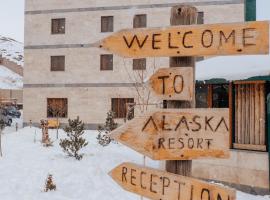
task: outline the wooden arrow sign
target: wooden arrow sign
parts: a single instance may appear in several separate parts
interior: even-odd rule
[[[123,30],[112,35],[106,38],[97,44],[101,48],[105,49],[113,53],[126,57],[138,58],[149,57],[187,56],[198,56],[221,55],[262,54],[269,54],[269,22],[265,21],[256,22],[247,22],[223,24],[190,25],[186,26],[175,26],[164,28],[142,29],[137,29]]]
[[[183,68],[178,67],[174,68],[162,68],[160,69],[150,78],[149,83],[151,89],[155,94],[156,97],[157,95],[160,99],[167,100],[182,100],[191,101],[194,93],[193,70],[191,67],[185,67]]]
[[[136,151],[149,157],[155,160],[189,160],[204,157],[229,158],[229,109],[165,109],[138,117],[115,130],[111,134],[112,138],[128,146]]]
[[[177,175],[162,171],[149,168],[143,167],[130,163],[123,163],[111,171],[110,175],[120,186],[126,190],[151,199],[156,200],[236,200],[236,194],[235,190],[206,182],[183,176]]]

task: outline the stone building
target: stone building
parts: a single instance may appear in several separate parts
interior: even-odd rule
[[[188,4],[198,7],[198,23],[221,23],[238,22],[256,19],[256,0],[250,0],[164,0],[116,0],[112,1],[104,0],[67,0],[63,3],[56,0],[26,0],[25,13],[25,55],[24,78],[24,125],[28,124],[30,120],[35,123],[39,123],[40,119],[55,117],[54,108],[61,108],[61,124],[66,123],[68,118],[74,118],[79,115],[89,129],[95,129],[97,125],[105,121],[106,112],[112,109],[120,121],[125,117],[128,103],[137,102],[135,114],[146,108],[142,104],[148,100],[147,91],[139,90],[139,94],[135,83],[145,79],[158,67],[169,65],[169,58],[125,59],[94,47],[96,42],[113,33],[122,29],[144,27],[162,27],[170,25],[170,11],[172,6],[180,4]],[[245,186],[253,186],[266,192],[269,182],[268,177],[267,152],[255,152],[239,150],[232,150],[232,159],[225,161],[202,161],[194,162],[194,176],[209,179],[213,179]],[[261,162],[263,166],[251,165],[245,168],[246,159],[250,162]],[[153,97],[149,97],[151,106],[159,106],[159,102]],[[208,172],[209,166],[216,171],[217,177]],[[248,177],[253,175],[259,178],[253,183]],[[214,86],[208,86],[213,92]],[[216,103],[211,98],[211,104]]]
[[[122,0],[112,1],[100,0],[102,1],[86,0],[74,1],[70,0],[60,3],[56,0],[26,0],[25,15],[25,54],[24,89],[24,122],[27,123],[31,120],[38,123],[40,119],[54,117],[48,110],[50,105],[60,105],[64,111],[61,121],[63,123],[67,122],[67,118],[73,118],[79,115],[89,128],[95,128],[104,121],[107,111],[111,109],[115,111],[118,118],[124,118],[125,102],[138,102],[137,95],[132,83],[141,71],[140,69],[145,69],[142,76],[146,77],[153,73],[153,67],[168,66],[168,58],[150,58],[139,60],[125,59],[93,47],[94,43],[111,34],[124,28],[143,27],[159,27],[170,26],[170,10],[173,5],[180,4],[190,4],[196,6],[199,11],[198,23],[240,22],[245,20],[243,0],[226,0],[222,1],[204,0],[200,1],[188,0],[142,0],[126,1]]]

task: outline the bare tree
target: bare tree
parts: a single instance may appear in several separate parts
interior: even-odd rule
[[[65,117],[66,111],[67,111],[65,107],[63,106],[61,106],[56,102],[55,101],[48,104],[48,113],[55,118],[56,118],[57,124],[57,128],[56,126],[57,131],[56,136],[57,140],[59,137],[59,125],[60,123],[59,118],[64,117]]]
[[[127,68],[131,67],[127,65],[126,60],[127,59],[123,59],[124,67],[127,74],[130,82],[133,83],[133,87],[136,93],[136,98],[135,103],[128,103],[126,106],[127,113],[126,114],[126,119],[129,120],[133,118],[132,114],[135,109],[135,107],[139,109],[139,110],[142,114],[146,112],[148,109],[149,105],[159,105],[158,103],[154,102],[150,102],[151,96],[151,92],[148,87],[147,84],[147,78],[151,75],[156,71],[156,61],[154,57],[153,60],[152,64],[148,66],[145,68],[141,62],[139,66],[138,67],[139,69],[134,70],[130,70]]]

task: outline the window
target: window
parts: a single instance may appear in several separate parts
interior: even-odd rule
[[[101,32],[113,32],[114,27],[114,23],[113,20],[114,22],[113,18],[114,20],[113,16],[102,16],[101,19]]]
[[[113,55],[111,54],[104,54],[106,55],[101,55],[100,58],[100,70],[113,70]]]
[[[146,68],[146,59],[144,58],[142,59],[133,59],[133,70],[145,70]]]
[[[229,86],[227,85],[213,85],[212,88],[212,107],[215,108],[228,108],[229,106]]]
[[[147,26],[147,16],[146,14],[143,14],[139,15],[135,15],[133,21],[133,28],[143,28]]]
[[[196,107],[199,108],[208,108],[209,104],[208,106],[208,85],[204,84],[198,84],[200,85],[196,85],[196,94],[195,92],[196,98]]]
[[[134,99],[132,98],[112,98],[111,102],[112,104],[112,110],[115,114],[115,117],[118,118],[126,118],[127,112],[127,108],[128,104],[132,104],[134,103]],[[134,117],[134,110],[132,110],[132,114]]]
[[[51,56],[51,71],[64,71],[65,69],[65,56]]]
[[[51,32],[53,34],[65,34],[65,18],[60,18],[62,19],[52,19]]]
[[[196,84],[196,107],[199,108],[228,108],[229,106],[229,85],[227,84],[217,84],[213,85],[203,84]]]
[[[47,101],[47,117],[50,118],[58,117],[61,118],[67,118],[68,114],[68,102],[67,98],[48,98]]]

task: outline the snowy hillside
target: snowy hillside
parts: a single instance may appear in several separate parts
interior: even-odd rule
[[[2,54],[2,57],[7,58],[7,59],[16,63],[19,65],[23,66],[24,61],[23,56],[23,49],[24,51],[23,43],[21,43],[13,39],[6,37],[0,36],[0,54]]]
[[[67,158],[58,145],[60,141],[55,141],[53,147],[49,148],[42,147],[40,143],[41,137],[41,130],[37,128],[31,128],[27,127],[19,130],[18,132],[13,132],[15,127],[9,128],[4,131],[2,143],[3,145],[3,158],[0,157],[0,199],[3,200],[140,200],[139,196],[125,191],[118,186],[107,174],[112,169],[123,162],[133,162],[137,164],[142,164],[143,160],[141,155],[122,145],[118,144],[113,144],[104,148],[96,143],[96,131],[87,131],[86,138],[90,144],[83,150],[85,156],[81,161],[77,161],[72,158]],[[56,191],[46,193],[42,191],[44,188],[45,180],[49,172],[53,175],[53,179],[57,187]],[[237,192],[237,200],[269,200],[269,197],[256,196],[250,195],[241,192]],[[146,165],[156,168],[158,167],[158,163],[147,159]],[[56,138],[56,130],[48,130],[52,141]],[[61,135],[63,138],[63,133],[61,130]]]
[[[0,89],[22,89],[23,85],[23,78],[19,75],[10,70],[4,66],[0,65]]]

